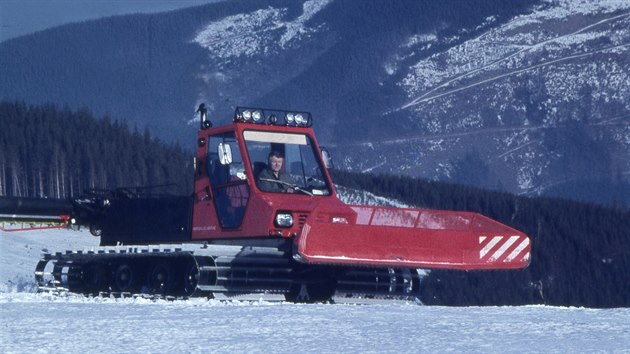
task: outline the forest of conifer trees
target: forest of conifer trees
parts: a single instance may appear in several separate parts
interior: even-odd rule
[[[86,109],[74,112],[66,108],[61,109],[54,105],[28,106],[22,102],[0,102],[0,170],[0,196],[55,198],[78,197],[88,189],[109,189],[125,187],[170,186],[170,191],[178,193],[188,192],[191,186],[192,164],[191,154],[176,145],[166,145],[150,135],[147,128],[142,134],[135,129],[132,133],[125,124],[107,118],[97,119]]]
[[[466,272],[443,270],[433,270],[423,282],[422,301],[427,304],[448,305],[503,305],[540,304],[573,306],[606,307],[630,306],[630,212],[625,206],[611,207],[552,198],[530,198],[465,186],[435,182],[401,176],[380,176],[338,171],[334,171],[333,178],[335,183],[348,187],[363,190],[398,200],[408,205],[423,208],[472,211],[483,214],[526,233],[532,241],[532,258],[530,267],[519,271],[478,271]]]

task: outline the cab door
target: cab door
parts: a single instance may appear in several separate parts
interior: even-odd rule
[[[212,197],[221,229],[226,230],[234,230],[239,228],[242,224],[245,213],[250,196],[250,191],[239,146],[235,138],[234,132],[228,132],[208,137],[208,143],[207,160],[206,164],[210,181],[212,192]]]

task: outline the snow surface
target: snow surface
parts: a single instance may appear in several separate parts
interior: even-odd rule
[[[245,301],[199,299],[170,301],[135,298],[119,299],[76,296],[56,296],[35,293],[32,273],[42,248],[57,251],[95,247],[97,240],[86,231],[50,230],[14,233],[0,232],[0,353],[61,352],[77,353],[94,352],[161,352],[165,353],[202,352],[386,352],[534,352],[556,353],[577,352],[607,352],[630,353],[630,309],[595,309],[536,306],[508,307],[430,307],[410,302],[395,302],[363,304],[326,304],[304,305],[268,301],[264,298]]]

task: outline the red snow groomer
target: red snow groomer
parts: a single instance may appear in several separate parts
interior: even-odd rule
[[[197,135],[193,196],[157,197],[115,193],[101,197],[91,205],[99,205],[89,218],[93,232],[101,237],[101,247],[94,250],[46,254],[37,266],[36,277],[41,287],[54,286],[85,294],[105,293],[124,294],[144,293],[179,296],[210,295],[216,293],[237,294],[257,292],[282,293],[290,301],[325,301],[334,296],[394,296],[415,297],[419,295],[419,280],[417,269],[517,269],[527,267],[530,261],[530,240],[523,233],[476,213],[400,208],[346,205],[338,198],[327,168],[330,161],[329,154],[317,145],[310,113],[248,108],[237,108],[231,124],[214,128],[207,118],[205,107],[200,104],[201,127]]]

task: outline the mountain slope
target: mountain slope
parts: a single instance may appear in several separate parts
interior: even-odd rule
[[[330,146],[343,169],[412,175],[528,194],[551,194],[607,202],[617,198],[630,203],[630,192],[620,195],[608,191],[625,189],[630,178],[630,54],[630,5],[623,1],[567,1],[536,0],[516,2],[478,0],[418,1],[270,0],[262,2],[230,1],[160,14],[113,17],[55,28],[0,44],[0,98],[19,99],[32,103],[51,101],[75,107],[87,106],[98,115],[107,114],[151,131],[165,140],[177,139],[190,147],[194,138],[193,110],[199,102],[206,102],[215,123],[228,122],[236,105],[248,105],[309,110],[315,115],[315,128],[322,143]]]

